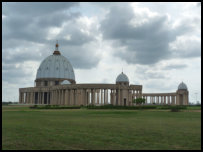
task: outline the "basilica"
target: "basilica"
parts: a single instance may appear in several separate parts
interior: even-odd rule
[[[78,105],[84,105],[84,106],[92,104],[95,105],[103,105],[107,104],[127,106],[134,106],[133,100],[137,98],[145,98],[145,104],[178,105],[188,105],[188,95],[189,93],[186,84],[182,82],[179,85],[176,91],[168,93],[142,93],[142,85],[131,84],[126,74],[122,72],[118,75],[116,79],[115,84],[80,84],[76,83],[75,77],[74,70],[71,64],[66,57],[61,54],[58,43],[57,42],[55,50],[52,55],[49,56],[42,61],[37,71],[35,82],[35,86],[27,88],[19,88],[19,104],[36,104],[65,105],[69,106]]]

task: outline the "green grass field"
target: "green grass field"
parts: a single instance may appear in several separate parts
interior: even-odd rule
[[[161,150],[159,149],[168,150],[176,150],[189,149],[201,150],[201,109],[189,110],[183,110],[180,112],[171,112],[168,110],[102,110],[80,109],[46,109],[42,110],[38,109],[30,109],[25,106],[2,106],[2,146],[3,150],[14,149],[18,150],[27,149],[38,149],[42,150],[55,149],[59,149],[63,150],[68,149],[82,149],[86,150],[99,149],[123,149]]]

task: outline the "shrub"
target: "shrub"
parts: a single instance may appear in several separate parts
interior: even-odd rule
[[[88,110],[89,109],[126,109],[130,110],[143,109],[156,109],[156,106],[152,105],[147,105],[133,106],[122,106],[118,105],[106,104],[108,105],[104,105],[98,106],[90,105],[86,106]]]
[[[43,105],[39,106],[37,105],[33,105],[35,106],[31,106],[30,108],[35,109],[79,109],[82,107],[78,106],[66,106],[52,105]]]
[[[133,103],[135,103],[139,105],[140,105],[145,103],[145,99],[143,98],[137,98],[133,100]]]
[[[182,107],[178,106],[171,106],[170,110],[171,108],[171,112],[179,112]]]

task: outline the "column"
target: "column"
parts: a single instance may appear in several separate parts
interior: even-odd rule
[[[30,104],[30,92],[27,92],[28,96],[28,102],[26,103]]]
[[[28,103],[27,102],[27,92],[25,92],[25,99],[24,104]]]
[[[38,92],[38,100],[39,98],[38,103],[39,104],[41,104],[41,92]]]
[[[90,102],[90,93],[88,89],[87,91],[87,102],[88,106]]]
[[[170,102],[170,96],[168,96],[168,105],[172,104]]]
[[[56,90],[56,103],[58,106],[59,102],[59,90]]]
[[[33,92],[30,92],[31,104],[33,104]]]
[[[63,90],[59,89],[59,96],[60,100],[59,101],[59,105],[63,104],[62,103],[62,91]]]
[[[100,90],[97,90],[97,104],[99,104],[99,102]]]
[[[40,92],[40,104],[42,104],[42,92]]]
[[[70,105],[70,90],[68,88],[67,93],[67,104]]]
[[[29,104],[29,94],[30,93],[26,92],[26,98],[27,96],[26,103],[27,104]]]
[[[60,89],[60,105],[62,105],[63,101],[63,93],[62,95],[63,92],[64,91]]]
[[[158,98],[158,104],[160,104],[159,99],[159,95]]]
[[[67,90],[65,88],[64,93],[64,105],[67,105]]]
[[[113,90],[113,104],[116,105],[116,90]]]
[[[53,91],[50,91],[50,106],[52,103],[52,97]]]
[[[57,102],[57,90],[54,90],[54,103],[56,106]]]
[[[108,89],[106,89],[106,104],[108,104]]]
[[[24,93],[21,92],[21,103],[23,103],[24,99]]]
[[[186,101],[185,97],[185,94],[183,94],[183,99],[182,104],[185,105],[185,99]]]
[[[172,105],[175,105],[174,98],[174,96],[171,96],[172,101]]]
[[[64,97],[63,96],[64,94],[62,89],[60,89],[59,92],[59,97],[60,97],[59,101],[59,105],[63,105],[63,99]]]
[[[113,93],[111,88],[110,93],[110,104],[113,104],[112,99],[113,101]]]
[[[54,104],[54,91],[52,91],[51,98],[51,104]]]
[[[164,106],[166,103],[166,96],[164,96]]]
[[[66,103],[66,91],[67,90],[63,89],[63,105],[66,105],[65,101]]]
[[[52,90],[51,97],[51,102],[50,102],[53,106],[54,102],[54,90]]]
[[[21,103],[21,92],[19,90],[19,103]]]
[[[176,104],[177,100],[177,98],[176,100],[177,96],[174,96],[174,104]]]
[[[72,104],[70,105],[74,105],[75,103],[75,92],[74,94],[75,90],[73,88],[71,91],[71,102]]]
[[[84,105],[87,105],[87,89],[84,89]]]
[[[120,89],[118,89],[118,105],[122,105],[120,103]]]
[[[76,105],[76,90],[74,88],[72,92],[73,94],[72,98],[73,96],[73,105]]]
[[[59,97],[59,91],[57,90],[55,90],[55,95],[56,93],[55,100],[56,105],[58,105]]]
[[[44,104],[44,92],[42,92],[42,104]]]
[[[124,106],[123,97],[123,91],[124,90],[120,89],[120,105]]]
[[[53,90],[52,102],[55,106],[56,102],[56,99],[55,101],[56,95],[55,90]]]
[[[28,102],[26,103],[30,104],[30,94],[31,93],[27,92],[28,98]]]
[[[26,103],[27,104],[29,104],[29,92],[26,92],[26,98],[27,96]]]
[[[58,91],[57,90],[53,91],[55,92],[55,98],[54,96],[55,102],[54,100],[55,104],[56,105],[57,105],[58,97]]]
[[[62,99],[63,101],[62,97],[63,99],[63,93],[62,95],[63,92],[60,88],[60,105],[62,105]]]
[[[101,89],[101,105],[103,105],[103,89]]]
[[[94,89],[91,89],[91,102],[94,106],[95,104],[95,93]]]
[[[163,104],[163,100],[161,95],[160,98],[161,102],[160,100],[161,104]]]
[[[106,103],[106,89],[104,89],[104,106]]]
[[[35,104],[35,92],[33,92],[33,104]]]
[[[173,104],[174,105],[178,104],[174,102],[176,101],[174,100],[175,96],[171,96],[171,97]]]
[[[140,96],[138,97],[142,98],[142,91],[140,89],[139,94]]]
[[[33,104],[33,92],[30,92],[30,103]]]

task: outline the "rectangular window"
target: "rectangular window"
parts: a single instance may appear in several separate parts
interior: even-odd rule
[[[55,81],[55,85],[59,85],[59,81]]]
[[[48,86],[48,81],[45,81],[45,86]]]

